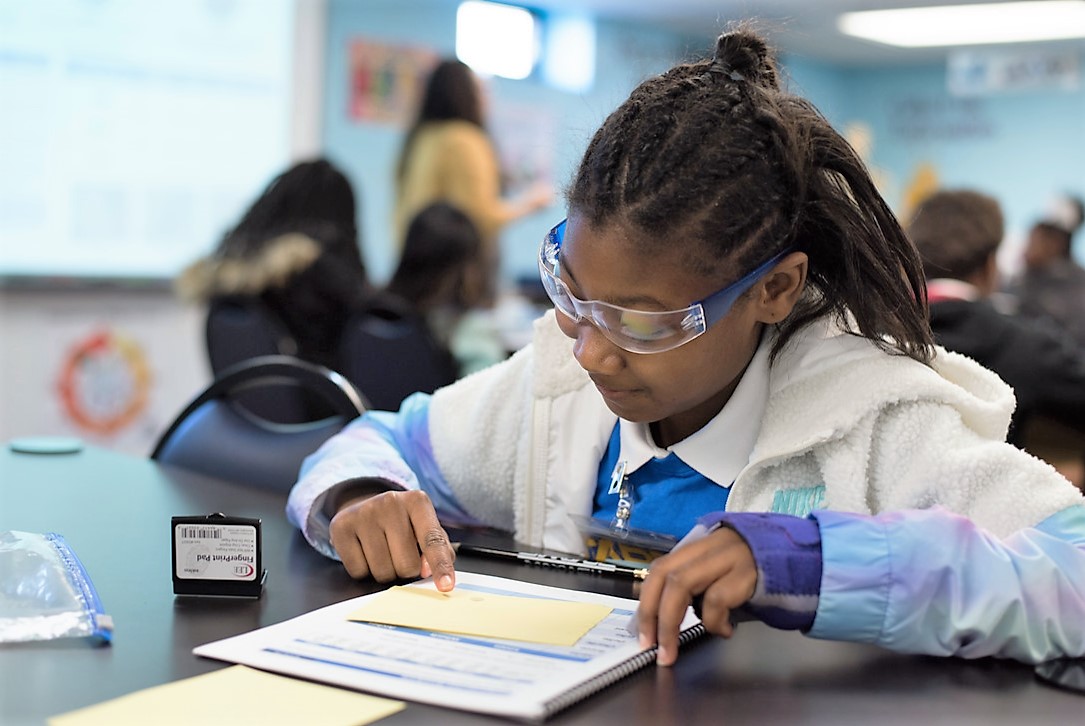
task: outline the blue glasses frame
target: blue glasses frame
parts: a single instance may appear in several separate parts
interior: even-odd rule
[[[567,225],[567,218],[550,230],[543,242],[539,259],[540,273],[544,287],[557,310],[575,322],[585,320],[591,323],[610,341],[626,351],[637,353],[654,353],[672,350],[700,336],[729,312],[737,300],[787,255],[793,252],[791,248],[783,250],[742,277],[709,296],[682,309],[667,311],[639,311],[596,300],[583,300],[575,296],[560,278],[560,252]]]

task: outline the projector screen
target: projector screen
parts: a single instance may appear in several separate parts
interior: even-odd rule
[[[295,0],[0,0],[0,278],[166,279],[213,246],[265,184],[289,162]]]

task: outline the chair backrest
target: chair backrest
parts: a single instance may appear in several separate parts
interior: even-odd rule
[[[216,377],[237,363],[268,355],[297,355],[299,346],[282,321],[257,299],[238,296],[211,300],[208,310],[205,328],[206,349],[212,372]],[[322,417],[331,413],[324,402],[293,386],[264,386],[238,394],[237,401],[248,410],[262,418],[281,423],[296,423]]]
[[[457,369],[454,359],[433,337],[423,319],[412,311],[406,303],[389,297],[373,303],[365,310],[353,316],[344,327],[339,350],[338,369],[364,393],[371,407],[381,410],[397,410],[404,398],[417,391],[430,392],[457,379]]]
[[[296,355],[299,348],[283,323],[269,310],[257,300],[238,297],[213,300],[209,305],[205,333],[208,357],[213,373],[217,375],[238,362],[265,355]]]
[[[301,461],[329,437],[366,410],[366,401],[359,391],[341,375],[326,368],[287,356],[263,356],[241,362],[227,369],[183,410],[160,438],[151,455],[155,460],[235,482],[285,492],[296,480]],[[321,398],[333,413],[325,418],[299,423],[283,424],[261,418],[240,404],[237,395],[265,386],[294,387]]]

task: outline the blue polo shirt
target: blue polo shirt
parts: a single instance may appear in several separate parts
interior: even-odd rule
[[[671,535],[678,539],[685,535],[702,515],[725,509],[731,485],[748,462],[759,431],[768,398],[769,336],[763,336],[761,343],[727,404],[705,427],[670,447],[659,448],[652,439],[648,424],[618,419],[599,467],[593,505],[593,517],[608,525],[615,516],[619,495],[610,492],[612,475],[620,462],[624,462],[633,504],[629,522],[631,527]]]

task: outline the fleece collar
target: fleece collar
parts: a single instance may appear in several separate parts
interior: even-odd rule
[[[753,419],[737,422],[728,415],[714,421],[682,443],[686,455],[700,460],[710,441],[717,447],[737,430],[756,438],[749,462],[766,462],[802,451],[826,441],[837,439],[854,430],[862,418],[897,404],[922,401],[951,406],[959,410],[964,424],[984,437],[1004,440],[1015,404],[1014,391],[995,374],[964,356],[938,348],[930,366],[905,356],[884,351],[865,338],[845,331],[837,322],[822,318],[799,331],[770,364],[766,355],[776,339],[771,330],[764,338],[756,356],[765,355],[767,386],[760,428]],[[552,309],[536,323],[535,396],[551,399],[592,384],[575,360],[571,340],[559,332]],[[738,460],[734,452],[723,457],[730,463],[704,466],[685,459],[687,463],[726,486],[733,480],[722,470]],[[636,435],[649,441],[646,435],[630,433],[630,447]],[[651,449],[652,457],[661,450]]]
[[[800,331],[775,360],[769,374],[769,398],[753,459],[766,460],[803,450],[825,441],[838,439],[854,429],[864,417],[899,404],[927,402],[957,408],[965,425],[985,437],[1004,440],[1015,403],[1012,389],[995,374],[964,356],[938,348],[930,366],[903,355],[885,352],[866,339],[847,332],[828,320],[819,321]]]

